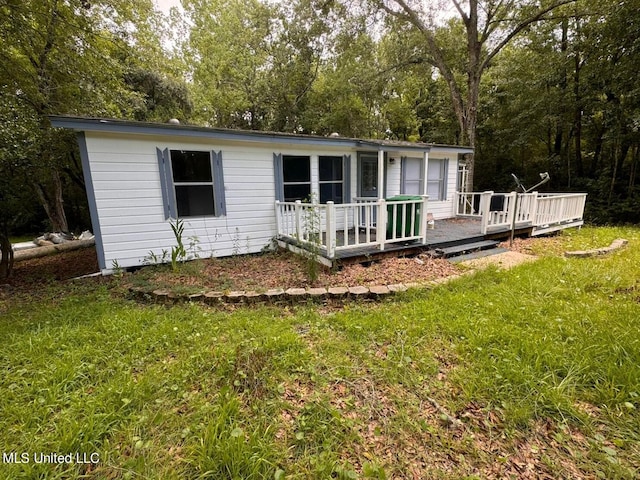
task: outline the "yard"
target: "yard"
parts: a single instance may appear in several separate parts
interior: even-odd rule
[[[19,282],[11,289],[0,290],[0,362],[4,373],[0,382],[2,478],[208,478],[277,479],[336,478],[414,479],[433,478],[637,478],[640,473],[640,335],[640,230],[636,228],[587,228],[518,245],[542,258],[505,272],[490,268],[428,290],[412,290],[379,303],[284,306],[255,305],[217,310],[198,305],[158,306],[136,303],[121,293],[136,275],[106,280]],[[629,246],[608,256],[584,259],[563,259],[562,251],[601,247],[620,237],[629,239]],[[72,463],[35,463],[50,454],[73,454]]]

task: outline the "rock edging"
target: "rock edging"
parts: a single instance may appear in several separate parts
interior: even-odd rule
[[[596,249],[566,252],[563,254],[567,257],[572,257],[585,258],[595,256],[608,254],[613,251],[619,249],[628,244],[628,241],[625,239],[617,239],[612,242],[610,246]]]
[[[372,286],[336,287],[274,289],[267,290],[261,293],[254,291],[231,291],[227,292],[213,291],[202,293],[180,295],[165,289],[159,289],[151,291],[138,287],[130,287],[129,292],[135,297],[142,300],[163,304],[202,303],[209,305],[226,304],[282,303],[321,302],[328,300],[379,300],[397,293],[406,291],[410,288],[421,287],[428,287],[437,283],[430,282],[426,284],[396,284]]]

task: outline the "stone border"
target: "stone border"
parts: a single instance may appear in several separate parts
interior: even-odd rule
[[[261,293],[254,291],[231,291],[227,292],[213,291],[202,293],[178,295],[168,290],[160,289],[150,291],[140,287],[130,287],[129,291],[135,298],[161,304],[204,303],[208,305],[231,304],[280,303],[295,304],[305,302],[322,302],[330,300],[379,300],[401,292],[405,292],[410,288],[427,288],[442,283],[442,279],[424,284],[395,284],[366,287],[367,286],[316,288],[307,288],[271,289]]]
[[[613,251],[619,249],[628,244],[628,241],[624,239],[617,239],[612,242],[610,246],[601,248],[584,251],[576,251],[566,252],[563,254],[567,257],[572,257],[585,258],[595,256],[608,254]]]

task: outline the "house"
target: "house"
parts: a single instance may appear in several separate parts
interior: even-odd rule
[[[123,268],[139,266],[152,257],[158,258],[176,244],[171,225],[172,218],[184,220],[184,237],[196,238],[200,257],[223,256],[259,252],[275,239],[290,246],[318,245],[323,256],[332,261],[342,252],[366,248],[382,249],[411,242],[427,243],[427,220],[453,218],[457,213],[481,218],[481,226],[486,232],[496,225],[501,227],[516,214],[519,222],[531,222],[531,212],[509,213],[510,196],[503,197],[502,212],[498,214],[488,208],[493,193],[475,194],[459,193],[459,157],[473,151],[465,147],[383,140],[373,140],[236,130],[79,117],[51,116],[51,125],[76,131],[80,150],[100,270],[108,274],[116,265]],[[581,221],[582,210],[578,215],[571,214],[573,224]]]

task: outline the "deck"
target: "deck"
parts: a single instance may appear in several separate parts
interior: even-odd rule
[[[340,204],[326,203],[276,202],[276,214],[278,230],[277,240],[280,246],[308,256],[312,255],[327,266],[333,266],[336,261],[343,263],[360,262],[387,256],[412,255],[426,251],[509,238],[510,234],[533,236],[582,225],[586,194],[562,194],[514,193],[456,193],[456,203],[452,218],[433,221],[428,209],[428,197],[422,196],[390,202],[381,199],[362,203]],[[377,225],[385,225],[384,235],[379,233]]]
[[[389,244],[385,246],[385,250],[380,250],[377,245],[372,245],[336,251],[335,258],[329,258],[325,249],[320,249],[318,253],[322,258],[318,260],[329,267],[336,261],[343,264],[364,262],[387,257],[411,256],[428,251],[434,251],[440,248],[473,243],[491,239],[507,239],[510,235],[510,229],[496,230],[488,234],[481,234],[481,220],[472,218],[454,218],[435,221],[434,228],[427,230],[426,244],[416,240]],[[279,240],[281,247],[302,250],[304,246],[289,238]],[[355,240],[355,229],[349,229],[348,234],[347,244],[353,244]],[[515,231],[519,235],[529,235],[532,228],[523,228]],[[344,231],[338,231],[336,240],[340,244],[344,244]],[[372,241],[376,241],[376,232],[371,232]],[[323,234],[323,241],[327,238]]]

